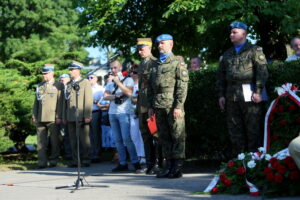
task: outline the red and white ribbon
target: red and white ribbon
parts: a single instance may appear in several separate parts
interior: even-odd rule
[[[275,113],[273,112],[280,98],[288,96],[291,100],[293,100],[300,108],[300,97],[295,94],[297,93],[295,93],[298,88],[292,84],[291,83],[287,83],[275,89],[277,90],[279,97],[272,101],[272,102],[267,112],[265,117],[264,130],[264,146],[265,152],[268,152],[270,148],[270,122],[271,116]]]
[[[253,196],[260,196],[260,194],[258,188],[253,184],[246,179],[246,183],[249,189],[250,195]]]

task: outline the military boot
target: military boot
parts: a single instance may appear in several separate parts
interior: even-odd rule
[[[168,178],[178,178],[182,177],[182,176],[183,160],[181,159],[175,159],[174,163],[174,167],[170,171],[168,175]]]
[[[156,176],[156,178],[168,178],[171,171],[174,165],[174,160],[172,159],[167,159],[166,161],[166,165],[164,170],[160,173],[159,172]]]

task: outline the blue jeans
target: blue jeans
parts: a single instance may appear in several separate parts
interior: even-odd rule
[[[128,114],[109,114],[109,118],[111,126],[117,149],[119,156],[119,161],[121,165],[125,165],[127,164],[126,157],[126,151],[125,146],[126,146],[130,157],[131,163],[137,163],[138,159],[136,149],[130,135],[130,115]]]

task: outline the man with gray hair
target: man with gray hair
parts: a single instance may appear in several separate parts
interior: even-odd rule
[[[46,168],[48,159],[49,159],[49,167],[56,167],[60,151],[59,144],[59,125],[62,121],[62,98],[63,84],[54,80],[54,64],[45,64],[42,69],[42,72],[44,81],[38,84],[36,91],[36,95],[34,103],[33,110],[32,120],[35,124],[37,129],[37,140],[38,162],[38,169]],[[48,141],[50,138],[51,150],[49,157],[47,156],[48,152]],[[48,140],[48,132],[50,132],[50,136]]]
[[[157,174],[156,178],[178,178],[182,177],[182,170],[185,157],[185,141],[186,135],[185,130],[184,105],[186,98],[189,78],[187,69],[185,64],[176,56],[172,52],[174,42],[172,36],[168,34],[162,34],[156,38],[156,42],[160,55],[157,64],[157,68],[153,68],[150,77],[150,82],[148,92],[148,98],[149,108],[148,112],[150,117],[155,113],[156,115],[159,140],[162,146],[162,150],[163,156],[166,160],[166,169],[161,173]]]
[[[298,36],[294,37],[291,41],[291,45],[290,43],[292,49],[294,50],[294,54],[288,57],[285,61],[289,61],[300,60],[300,36]]]

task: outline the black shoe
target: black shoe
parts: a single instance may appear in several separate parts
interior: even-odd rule
[[[37,169],[43,169],[47,168],[47,166],[37,166]]]
[[[144,172],[148,175],[152,175],[157,174],[161,171],[160,170],[157,165],[153,165],[155,166],[151,166],[147,167],[146,171]]]
[[[170,173],[170,170],[168,169],[162,172],[157,174],[156,177],[157,178],[168,178]]]
[[[166,161],[166,165],[165,170],[163,170],[160,174],[159,172],[156,176],[156,178],[168,178],[171,171],[172,171],[174,164],[174,160],[169,159],[167,160]]]
[[[70,164],[69,163],[68,168],[76,168],[77,166],[77,164]]]
[[[174,166],[170,172],[168,176],[168,178],[181,178],[182,176],[183,160],[181,159],[175,159],[174,164]]]
[[[91,160],[91,163],[100,163],[101,161],[101,159],[99,158],[95,158]]]
[[[90,163],[82,163],[82,167],[90,167]]]
[[[135,163],[133,163],[133,165],[135,169],[135,173],[140,173],[138,174],[145,173],[144,170],[144,168],[143,170],[139,162]]]
[[[57,164],[51,163],[50,163],[49,167],[52,168],[57,166]]]
[[[168,178],[172,178],[170,179],[175,178],[181,178],[183,175],[181,171],[175,171],[177,172],[170,173],[168,177]]]
[[[127,171],[128,169],[128,165],[126,164],[124,165],[118,164],[117,167],[113,168],[112,171],[113,172],[118,172]]]

